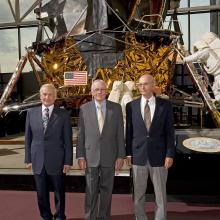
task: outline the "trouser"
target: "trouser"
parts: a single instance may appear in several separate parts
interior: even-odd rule
[[[50,207],[49,188],[49,182],[51,182],[54,190],[55,205],[56,211],[54,215],[55,219],[57,218],[62,220],[66,219],[65,214],[65,174],[57,175],[50,175],[46,172],[45,168],[43,168],[41,173],[39,174],[34,174],[37,192],[38,205],[41,217],[46,220],[50,220],[52,219],[52,215]]]
[[[85,209],[85,216],[86,220],[97,220],[95,219],[109,220],[110,218],[111,206],[112,194],[114,179],[114,167],[102,167],[98,166],[100,167],[88,167],[85,174],[86,176],[86,188]]]
[[[166,186],[168,171],[163,167],[151,167],[149,163],[149,161],[145,166],[141,166],[135,165],[132,166],[133,173],[134,195],[134,201],[135,215],[137,220],[147,220],[147,216],[145,212],[144,206],[145,202],[145,193],[146,195],[148,176],[150,175],[151,180],[153,184],[155,195],[155,201],[156,205],[155,212],[155,220],[166,220]]]

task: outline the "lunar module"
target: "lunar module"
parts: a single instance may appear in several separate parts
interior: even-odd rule
[[[153,75],[156,81],[155,94],[171,100],[173,104],[176,123],[177,127],[185,126],[189,127],[194,124],[182,119],[185,109],[189,107],[191,112],[196,112],[197,122],[196,127],[204,128],[204,115],[209,113],[214,123],[214,128],[220,127],[219,99],[219,73],[218,62],[220,54],[213,46],[220,39],[211,33],[194,46],[195,54],[191,55],[184,47],[181,30],[175,13],[180,1],[174,0],[151,1],[145,0],[123,0],[119,1],[109,0],[88,1],[84,0],[51,0],[44,4],[40,1],[39,7],[34,10],[39,24],[36,40],[32,45],[26,48],[26,54],[22,56],[0,99],[0,113],[4,114],[11,111],[19,111],[24,110],[40,103],[38,93],[18,103],[7,105],[7,100],[10,96],[27,62],[31,65],[33,72],[40,87],[44,83],[53,83],[58,90],[58,96],[61,103],[68,100],[74,108],[79,108],[80,104],[91,99],[90,89],[91,83],[94,79],[103,79],[108,86],[109,99],[120,103],[124,106],[131,100],[139,95],[135,85],[138,78],[142,75],[147,73]],[[178,80],[176,76],[176,66],[178,62],[186,68],[194,90],[182,87],[178,89]],[[53,35],[45,39],[43,33],[47,25]],[[167,20],[167,9],[172,9],[173,13]],[[187,110],[186,117],[190,114]]]

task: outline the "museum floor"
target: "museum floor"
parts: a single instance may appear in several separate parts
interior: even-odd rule
[[[0,139],[0,196],[1,200],[0,205],[0,220],[22,220],[39,219],[36,198],[35,188],[33,176],[31,172],[26,170],[23,162],[24,158],[24,138],[22,135],[18,136],[12,136]],[[193,174],[187,179],[190,168],[186,166],[185,159],[177,155],[176,164],[171,171],[168,180],[168,220],[194,220],[198,218],[201,220],[215,220],[220,219],[220,203],[219,188],[220,190],[219,178],[214,178],[207,182],[201,181],[196,177],[197,173],[192,168]],[[112,207],[112,220],[130,220],[134,219],[134,215],[132,199],[132,183],[129,170],[125,165],[122,171],[116,174],[115,179]],[[76,160],[74,160],[74,165],[70,173],[67,177],[67,181],[66,188],[67,192],[66,207],[67,220],[83,220],[83,210],[85,182],[84,175],[78,168]],[[146,209],[149,215],[149,220],[153,220],[154,201],[152,185],[150,184],[148,188],[148,194],[146,194]],[[73,156],[75,157],[75,151]]]
[[[37,207],[36,197],[36,193],[32,191],[0,191],[0,196],[1,200],[0,207],[0,219],[5,220],[34,220],[40,219]],[[168,204],[168,220],[193,220],[197,219],[204,220],[220,220],[220,205],[217,205],[188,203],[177,201],[169,201]],[[134,213],[132,199],[131,195],[125,194],[114,194],[112,204],[112,220],[134,220]],[[84,220],[83,210],[84,198],[84,193],[67,193],[66,200],[66,212],[67,220]],[[154,202],[146,202],[146,210],[148,214],[149,220],[153,220]],[[51,197],[51,207],[53,203],[53,201]]]

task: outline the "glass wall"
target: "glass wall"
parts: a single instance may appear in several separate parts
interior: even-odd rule
[[[204,13],[206,14],[194,14],[190,15],[190,36],[191,42],[190,49],[192,52],[193,44],[196,42],[201,39],[201,38],[205,33],[210,32],[210,14],[208,13]]]
[[[190,3],[190,7],[203,6],[209,6],[210,4],[210,0],[190,0],[189,3]]]
[[[21,56],[25,55],[26,53],[26,48],[30,47],[31,45],[32,47],[32,42],[35,42],[36,38],[37,31],[37,27],[30,27],[32,28],[28,27],[30,28],[22,28],[20,29],[21,33]],[[30,65],[28,61],[25,66],[23,71],[26,72],[28,72],[32,70]]]
[[[0,21],[1,23],[6,22],[10,22],[14,21],[14,19],[10,9],[10,7],[7,0],[1,0],[0,3]]]
[[[37,1],[34,0],[24,0],[20,1],[20,11],[21,15],[24,15],[29,9],[33,4],[33,3]],[[24,18],[24,21],[32,21],[36,19],[36,15],[33,10]]]
[[[180,8],[183,8],[188,7],[188,2],[190,1],[186,0],[181,0],[180,3]]]
[[[187,13],[184,15],[178,15],[178,21],[180,22],[180,26],[182,30],[183,35],[183,39],[185,47],[190,51],[192,51],[193,45],[193,44],[201,38],[205,33],[210,32],[210,13],[206,13],[194,14]],[[205,6],[209,6],[210,4],[210,0],[181,0],[180,3],[180,8],[194,7]]]
[[[182,36],[184,44],[187,49],[189,48],[189,27],[188,29],[189,25],[188,22],[186,22],[188,19],[188,15],[178,15],[178,20],[180,27],[181,32],[182,30]]]
[[[39,21],[36,20],[36,15],[33,9],[39,6],[38,1],[34,0],[1,0],[0,3],[0,73],[10,73],[14,72],[18,61],[20,57],[26,54],[26,47],[29,47],[33,44],[31,43],[36,41],[37,30]],[[43,28],[48,32],[44,34],[45,38],[52,37],[52,34],[48,27]],[[23,71],[26,72],[32,71],[29,62],[25,66]],[[46,3],[50,0],[46,0],[42,1],[42,5]],[[16,10],[15,8],[16,2],[20,3],[17,6]]]
[[[16,29],[7,29],[3,30],[0,30],[0,58],[1,72],[4,73],[10,72],[14,72],[17,63],[19,59],[18,50],[18,30]]]

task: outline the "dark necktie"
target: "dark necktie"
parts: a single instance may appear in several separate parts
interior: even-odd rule
[[[46,130],[49,120],[49,109],[47,108],[45,108],[43,112],[43,122],[44,132]]]
[[[144,119],[145,125],[148,131],[149,131],[151,124],[151,115],[150,108],[148,102],[149,102],[147,99],[144,111]]]

